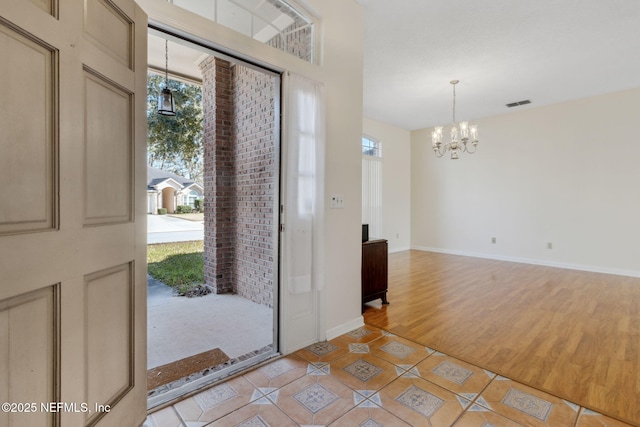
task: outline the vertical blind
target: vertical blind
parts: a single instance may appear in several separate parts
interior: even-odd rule
[[[363,156],[362,163],[362,224],[369,224],[369,236],[373,238],[382,238],[382,163],[379,157]]]

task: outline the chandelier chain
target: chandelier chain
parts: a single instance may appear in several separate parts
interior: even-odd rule
[[[165,39],[165,86],[168,87],[168,39]]]

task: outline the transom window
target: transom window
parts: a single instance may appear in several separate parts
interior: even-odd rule
[[[381,150],[381,143],[374,139],[363,135],[362,140],[362,154],[367,156],[378,157],[382,157]]]
[[[315,47],[314,20],[298,6],[295,6],[286,0],[165,0],[175,5],[218,23],[309,62],[314,63]]]

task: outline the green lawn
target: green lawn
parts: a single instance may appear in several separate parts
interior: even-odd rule
[[[191,242],[179,242],[148,245],[148,273],[154,278],[174,288],[180,293],[185,293],[192,288],[204,282],[203,268],[204,264],[203,251],[203,241],[195,241]]]

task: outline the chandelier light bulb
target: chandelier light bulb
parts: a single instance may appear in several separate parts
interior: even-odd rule
[[[441,144],[442,140],[442,133],[443,127],[439,126],[437,128],[436,126],[432,132],[432,141],[433,147],[434,149],[438,148]]]
[[[471,140],[474,145],[477,145],[478,141],[478,129],[477,125],[473,125],[471,126],[470,127],[470,136]]]
[[[469,127],[468,122],[461,122],[460,125],[460,136],[461,140],[468,140],[469,136]]]

